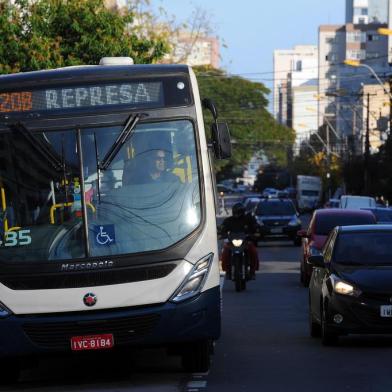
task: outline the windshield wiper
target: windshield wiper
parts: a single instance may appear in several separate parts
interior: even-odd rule
[[[131,114],[127,120],[125,125],[123,129],[103,159],[98,165],[99,169],[104,171],[109,167],[114,158],[115,158],[122,147],[127,141],[132,134],[137,124],[142,117],[147,117],[148,115],[144,113],[139,113],[135,114]]]
[[[20,132],[25,138],[45,159],[49,161],[56,171],[59,171],[63,169],[63,163],[56,154],[48,143],[43,142],[39,137],[36,138],[30,130],[22,123],[18,122],[10,125],[10,129]]]

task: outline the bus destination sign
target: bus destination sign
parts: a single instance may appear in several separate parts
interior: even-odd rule
[[[0,113],[65,110],[79,108],[96,108],[115,105],[156,106],[163,106],[163,93],[162,82],[153,82],[115,83],[102,85],[53,88],[38,90],[0,93]]]

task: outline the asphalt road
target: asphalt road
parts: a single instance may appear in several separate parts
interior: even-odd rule
[[[299,265],[300,249],[280,242],[270,242],[262,245],[259,250],[262,261],[257,280],[249,285],[249,290],[243,293],[235,293],[232,282],[227,282],[224,287],[223,322],[223,333],[216,350],[212,367],[207,380],[207,392],[272,391],[329,392],[333,391],[380,392],[390,392],[392,388],[392,379],[390,375],[390,360],[392,353],[392,339],[388,337],[349,337],[341,339],[340,347],[322,347],[320,340],[309,337],[307,320],[308,310],[308,289],[303,288],[299,282]]]
[[[217,342],[209,374],[197,375],[186,374],[181,371],[179,357],[170,357],[162,350],[148,350],[118,355],[74,357],[43,360],[24,370],[20,382],[7,388],[1,387],[0,391],[48,392],[56,391],[65,392],[117,392],[128,391],[169,392],[173,391],[192,392],[237,392],[256,391],[277,392],[281,391],[322,392],[327,391],[392,392],[391,362],[392,350],[392,337],[349,337],[342,339],[339,347],[322,347],[320,340],[309,338],[307,320],[307,290],[299,284],[299,266],[300,248],[294,247],[291,242],[275,242],[261,243],[260,249],[261,268],[255,281],[249,283],[247,292],[235,293],[233,282],[225,282],[223,289],[223,327],[221,339]]]

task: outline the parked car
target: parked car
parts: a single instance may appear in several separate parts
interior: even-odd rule
[[[372,212],[375,217],[378,224],[392,224],[392,210],[384,207],[385,208],[369,208],[363,209]]]
[[[314,267],[309,288],[310,295],[309,316],[310,334],[314,337],[321,336],[323,345],[337,344],[339,336],[350,334],[392,334],[392,248],[390,244],[392,240],[392,225],[371,225],[367,226],[356,226],[338,227],[333,230],[329,237],[321,255],[309,257],[309,261]]]
[[[255,211],[255,217],[260,228],[261,239],[264,239],[268,237],[285,237],[293,241],[296,246],[301,246],[301,238],[296,234],[301,228],[301,222],[298,217],[299,215],[294,206],[293,202],[289,199],[265,199],[260,201]]]
[[[307,231],[304,230],[299,232],[298,235],[303,238],[302,245],[302,256],[300,262],[300,282],[306,287],[308,287],[313,267],[308,261],[310,256],[316,255],[320,253],[330,232],[337,226],[358,225],[364,225],[375,224],[376,220],[374,216],[370,211],[342,209],[320,209],[314,211]]]
[[[376,206],[376,202],[375,198],[367,196],[342,195],[340,199],[340,203],[339,207],[342,208],[358,209],[363,208],[375,208]]]

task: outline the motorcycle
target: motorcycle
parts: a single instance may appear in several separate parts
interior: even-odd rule
[[[231,269],[229,273],[229,279],[235,282],[235,288],[237,292],[246,290],[246,282],[252,278],[250,268],[249,256],[247,251],[248,247],[248,242],[249,240],[247,235],[243,233],[228,233],[228,239],[231,245],[231,254],[230,259]]]

